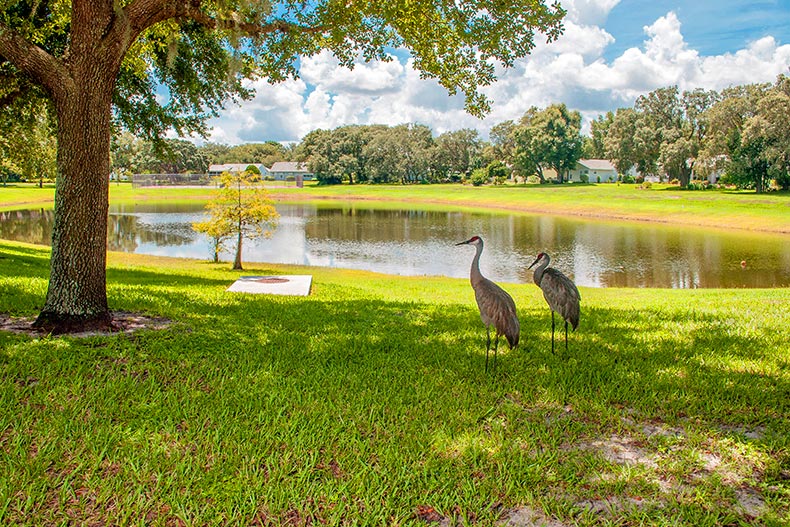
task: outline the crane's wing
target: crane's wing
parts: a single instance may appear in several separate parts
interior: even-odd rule
[[[574,283],[566,276],[561,272],[553,268],[547,268],[544,273],[540,286],[543,292],[544,297],[552,310],[558,313],[567,321],[571,324],[574,330],[578,327],[580,315],[580,302],[581,298],[578,290]]]
[[[520,327],[513,298],[499,286],[490,280],[484,278],[474,286],[476,300],[478,305],[483,323],[487,326],[493,325],[499,334],[504,335],[512,348],[516,347],[519,341]]]

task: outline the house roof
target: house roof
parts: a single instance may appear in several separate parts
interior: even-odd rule
[[[213,164],[209,165],[209,172],[243,172],[250,166],[254,166],[258,168],[262,174],[268,173],[269,169],[262,164],[258,163],[227,163],[225,164]]]
[[[616,171],[616,169],[612,163],[608,160],[600,159],[581,159],[577,162],[589,170],[605,170]]]
[[[271,166],[270,172],[274,173],[279,172],[294,172],[306,174],[310,173],[307,167],[307,164],[303,162],[276,162]]]

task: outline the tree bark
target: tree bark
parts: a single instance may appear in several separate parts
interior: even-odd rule
[[[106,254],[109,188],[110,128],[112,79],[104,81],[105,86],[97,85],[99,79],[90,79],[83,85],[65,101],[58,101],[58,176],[56,184],[50,279],[45,305],[34,325],[57,334],[89,329],[107,329],[111,327],[112,317],[108,307],[106,292]]]
[[[241,220],[239,221],[238,232],[237,247],[233,267],[234,270],[243,270],[242,264],[242,260],[241,256],[242,250],[243,234],[242,229]]]
[[[58,148],[54,219],[49,283],[45,304],[34,325],[55,334],[98,329],[113,329],[112,315],[108,306],[106,290],[106,259],[108,216],[112,98],[116,77],[126,46],[124,39],[101,39],[102,28],[110,27],[114,19],[110,4],[101,4],[95,11],[90,3],[79,2],[74,4],[72,46],[75,51],[71,62],[63,63],[67,67],[66,82],[50,91],[58,117]]]

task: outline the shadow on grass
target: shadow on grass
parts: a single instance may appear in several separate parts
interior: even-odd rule
[[[495,371],[484,373],[485,331],[474,303],[448,304],[386,300],[350,283],[321,285],[324,292],[304,298],[224,293],[228,273],[213,278],[113,268],[110,273],[113,303],[149,309],[176,322],[170,329],[89,338],[15,339],[0,348],[0,376],[9,425],[0,437],[22,448],[6,454],[26,470],[16,475],[34,499],[9,498],[9,516],[43,518],[24,503],[46,502],[68,480],[122,499],[132,487],[133,514],[144,515],[175,503],[189,516],[223,509],[223,498],[207,506],[205,496],[224,498],[225,486],[237,480],[244,491],[227,491],[228,496],[254,494],[274,518],[330,514],[318,504],[304,500],[305,488],[318,495],[343,498],[337,513],[348,518],[378,510],[407,519],[416,506],[428,503],[449,512],[459,499],[469,519],[475,514],[498,515],[486,505],[509,497],[548,496],[569,484],[570,488],[556,503],[584,493],[580,472],[602,467],[562,448],[569,443],[583,444],[589,437],[609,437],[629,417],[649,422],[688,423],[712,436],[722,435],[722,424],[766,428],[770,434],[787,436],[790,393],[785,362],[767,324],[739,334],[716,317],[686,308],[637,310],[597,305],[584,308],[580,330],[571,334],[567,353],[559,331],[556,354],[550,352],[550,314],[543,304],[518,304],[522,328],[520,348],[510,353],[502,344]],[[46,277],[47,261],[39,250],[16,250],[12,260],[29,264],[23,276]],[[151,498],[141,499],[153,474],[165,473],[174,481]],[[34,303],[36,295],[16,287],[11,297]],[[257,510],[246,504],[235,504],[250,524]],[[35,495],[32,481],[48,481],[47,495]],[[68,465],[75,451],[91,462]],[[734,439],[748,448],[748,439],[738,434]],[[411,492],[391,493],[395,486]]]
[[[474,307],[397,302],[369,298],[341,300],[227,294],[217,288],[229,285],[228,277],[211,278],[133,269],[108,269],[108,283],[120,303],[158,311],[172,307],[181,328],[132,338],[139,343],[156,342],[170,353],[195,354],[229,367],[241,356],[249,367],[266,368],[279,375],[310,374],[324,383],[328,378],[349,373],[381,380],[382,370],[398,371],[394,379],[435,383],[446,388],[484,381],[485,330]],[[520,348],[511,353],[502,339],[495,378],[501,390],[540,391],[562,402],[583,396],[600,406],[613,405],[639,407],[650,413],[759,424],[790,413],[790,387],[769,326],[743,335],[713,316],[685,310],[663,311],[592,307],[585,309],[580,330],[570,335],[569,352],[565,351],[561,324],[557,327],[555,355],[550,353],[550,317],[542,307],[520,308],[522,331]],[[0,252],[0,273],[45,279],[48,269],[47,251],[18,246]],[[6,286],[7,296],[33,305],[44,301],[19,286]],[[205,299],[190,292],[217,289],[217,295]]]

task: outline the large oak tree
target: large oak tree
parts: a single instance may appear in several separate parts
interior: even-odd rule
[[[344,66],[352,67],[356,60],[386,60],[394,47],[410,50],[416,68],[426,77],[435,79],[451,93],[463,92],[468,110],[479,114],[487,109],[487,101],[477,89],[495,81],[495,64],[509,65],[532,50],[538,32],[551,41],[560,35],[564,13],[558,3],[547,5],[538,0],[518,0],[506,2],[438,0],[421,2],[410,0],[318,0],[307,2],[300,0],[2,0],[0,19],[0,102],[42,93],[51,100],[57,117],[58,165],[50,279],[45,304],[34,325],[58,333],[113,325],[106,294],[106,250],[110,140],[115,127],[123,127],[147,139],[161,137],[168,128],[180,133],[204,132],[207,118],[215,115],[226,101],[250,96],[242,81],[261,77],[273,82],[298,75],[299,58],[330,50]]]

